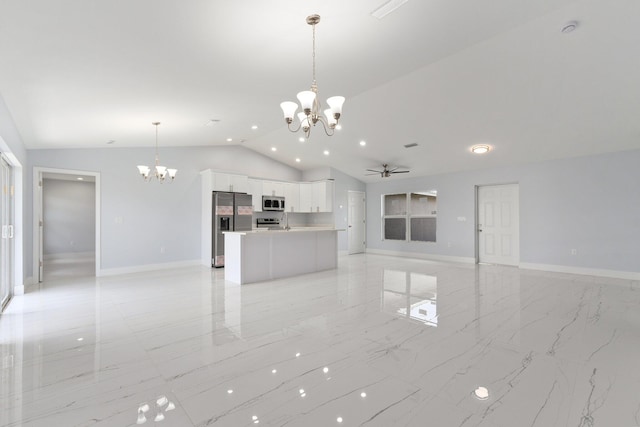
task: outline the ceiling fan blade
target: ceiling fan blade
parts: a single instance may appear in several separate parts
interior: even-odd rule
[[[373,173],[365,174],[365,176],[376,175],[380,174],[380,172],[375,172],[377,173]]]
[[[368,171],[378,173],[382,173],[383,171],[374,170],[370,169],[366,169],[366,171]]]
[[[396,174],[397,173],[408,173],[411,171],[406,170],[408,171],[391,171],[390,173]]]

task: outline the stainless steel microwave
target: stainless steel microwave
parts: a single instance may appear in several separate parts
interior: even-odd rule
[[[284,197],[276,196],[262,196],[262,211],[285,211],[285,201]]]

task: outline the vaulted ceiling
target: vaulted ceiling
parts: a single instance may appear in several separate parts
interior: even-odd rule
[[[160,121],[159,146],[208,146],[240,144],[302,170],[330,166],[365,181],[379,180],[380,176],[365,176],[365,170],[383,163],[410,168],[411,172],[390,179],[640,148],[640,83],[640,54],[640,3],[636,0],[409,0],[381,20],[370,14],[386,1],[204,0],[3,0],[0,5],[0,91],[28,149],[154,146],[153,121]],[[317,77],[321,102],[333,94],[346,96],[341,130],[328,138],[318,126],[304,143],[286,129],[279,104],[311,86],[311,28],[304,19],[314,12],[322,16],[317,29]],[[492,145],[492,152],[483,156],[471,155],[468,148],[479,143]],[[569,34],[560,31],[568,21],[578,21],[577,29]],[[418,143],[407,150],[404,145]]]

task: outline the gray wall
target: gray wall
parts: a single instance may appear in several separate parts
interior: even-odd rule
[[[348,191],[357,191],[366,192],[366,186],[364,182],[358,180],[335,169],[331,169],[331,176],[334,180],[335,184],[334,211],[335,228],[346,230],[338,234],[338,250],[344,252],[348,251],[348,236],[347,232],[348,226]]]
[[[44,224],[43,249],[44,255],[56,255],[72,253],[95,252],[95,183],[66,180],[43,179],[43,219]]]
[[[300,171],[240,146],[160,148],[160,160],[167,165],[178,169],[176,181],[172,183],[143,182],[136,169],[136,164],[148,164],[154,160],[154,148],[135,148],[129,149],[113,147],[89,149],[30,150],[28,164],[30,172],[34,166],[100,172],[101,212],[101,269],[122,268],[161,263],[198,260],[200,256],[200,171],[209,168],[280,180],[295,181],[302,179]],[[25,241],[28,246],[25,250],[27,275],[33,275],[33,231],[28,227]],[[27,224],[32,224],[33,174],[29,174],[26,188]]]
[[[633,272],[640,272],[640,164],[640,150],[629,151],[485,170],[438,175],[398,180],[393,179],[367,185],[367,248],[458,257],[475,257],[474,219],[475,215],[474,186],[507,183],[520,183],[520,261],[526,263]],[[381,195],[394,192],[427,191],[438,190],[437,243],[381,241]],[[577,249],[577,255],[571,255],[571,248]],[[465,222],[458,221],[457,217],[466,217]]]

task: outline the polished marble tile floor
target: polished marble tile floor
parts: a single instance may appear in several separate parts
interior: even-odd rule
[[[242,286],[223,281],[223,271],[197,267],[101,278],[65,277],[50,279],[14,299],[0,319],[2,381],[0,385],[0,426],[125,426],[148,425],[181,426],[344,426],[625,427],[640,426],[640,282],[523,270],[511,267],[462,265],[374,255],[341,256],[337,270]]]

